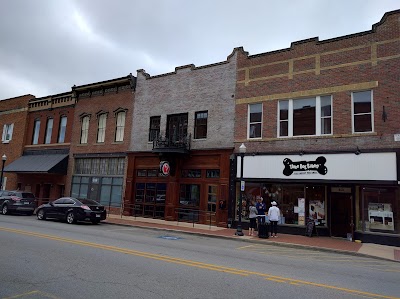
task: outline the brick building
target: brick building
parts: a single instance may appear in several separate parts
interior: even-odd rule
[[[144,70],[138,70],[133,123],[130,147],[125,200],[125,214],[174,220],[195,221],[220,225],[227,225],[227,204],[229,189],[230,156],[233,152],[234,110],[236,66],[236,50],[225,61],[200,67],[189,65],[176,68],[174,72],[150,77]]]
[[[26,120],[28,113],[28,101],[35,97],[29,94],[26,95],[8,99],[0,100],[0,127],[2,136],[0,146],[0,163],[3,163],[1,157],[6,157],[4,164],[5,167],[17,159],[22,155],[25,143]],[[3,180],[2,189],[13,190],[17,189],[18,185],[17,174],[9,172],[3,172]]]
[[[72,132],[68,174],[67,193],[74,197],[81,198],[89,198],[99,202],[114,212],[120,212],[124,190],[127,159],[127,153],[130,141],[133,112],[134,94],[136,82],[136,78],[130,74],[125,77],[73,87],[72,92],[76,100],[75,113],[73,120],[74,126]]]
[[[372,26],[372,30],[322,41],[315,38],[292,43],[290,48],[251,56],[242,49],[238,52],[237,68],[235,139],[236,149],[243,143],[247,148],[243,169],[246,186],[242,201],[244,220],[248,203],[261,195],[269,208],[272,200],[277,201],[282,213],[280,231],[284,232],[304,234],[304,228],[310,216],[315,221],[319,234],[360,239],[365,241],[399,245],[400,237],[400,101],[400,11],[393,11],[385,14],[380,22]],[[240,162],[238,168],[236,177],[240,177]],[[237,183],[237,199],[240,194]]]
[[[17,188],[34,193],[39,200],[39,204],[43,201],[52,200],[64,195],[66,179],[68,158],[73,120],[74,106],[74,100],[71,96],[70,92],[39,98],[30,99],[27,104],[28,112],[25,119],[21,118],[18,124],[24,127],[26,133],[21,132],[24,137],[24,143],[22,155],[12,163],[8,164],[4,171],[17,174]]]

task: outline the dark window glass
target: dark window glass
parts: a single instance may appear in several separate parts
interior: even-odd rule
[[[182,170],[181,175],[182,178],[201,178],[201,170],[197,170],[199,169],[195,170]]]
[[[372,132],[372,91],[363,91],[361,92],[353,92],[353,100],[354,122],[354,132]]]
[[[316,127],[315,123],[316,115],[316,102],[314,97],[310,99],[302,99],[293,101],[293,136],[314,135],[316,134]]]
[[[220,170],[206,170],[206,177],[209,178],[219,178],[220,176]]]
[[[262,119],[262,104],[252,104],[250,105],[249,106],[249,138],[259,138],[261,137]]]
[[[208,113],[207,111],[203,111],[201,112],[196,112],[195,117],[194,139],[200,139],[207,138],[207,129]]]
[[[199,207],[200,199],[200,185],[188,184],[181,184],[180,189],[180,206],[185,207],[189,207],[187,206],[194,207]]]
[[[160,130],[160,123],[161,117],[159,116],[152,116],[154,117],[150,117],[150,121],[149,136],[149,141],[153,141],[154,140],[159,136]]]

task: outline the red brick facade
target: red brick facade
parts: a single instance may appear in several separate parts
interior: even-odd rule
[[[28,111],[28,101],[36,96],[30,95],[25,95],[23,96],[17,97],[0,101],[0,132],[3,134],[4,125],[13,124],[13,129],[12,138],[8,143],[4,142],[0,142],[0,156],[6,155],[7,159],[4,166],[6,166],[19,158],[22,154],[25,140],[26,122]],[[17,188],[17,175],[14,173],[3,173],[6,178],[6,182],[5,189],[12,190]]]
[[[287,152],[310,148],[314,151],[319,151],[334,147],[351,150],[358,146],[364,149],[389,148],[399,148],[399,143],[394,142],[393,134],[399,133],[400,110],[398,104],[398,96],[400,92],[399,78],[400,60],[400,39],[399,12],[385,15],[380,23],[373,25],[373,30],[319,42],[317,38],[292,43],[291,48],[263,54],[251,55],[243,51],[238,56],[238,64],[236,100],[236,118],[235,135],[236,147],[247,140],[247,105],[251,103],[263,103],[263,122],[262,139],[248,142],[248,150],[252,152],[286,151]],[[281,99],[292,99],[329,94],[333,96],[333,135],[328,137],[302,137],[277,139],[277,101]],[[351,92],[367,89],[373,90],[374,115],[374,132],[369,134],[352,134]],[[383,108],[387,114],[387,120],[382,120]]]

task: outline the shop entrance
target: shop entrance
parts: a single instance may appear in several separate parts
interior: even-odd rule
[[[331,229],[331,236],[337,237],[341,237],[345,238],[347,237],[347,233],[351,233],[351,228],[352,202],[352,198],[351,193],[331,193],[331,201],[330,199],[331,207],[331,223],[330,227]]]

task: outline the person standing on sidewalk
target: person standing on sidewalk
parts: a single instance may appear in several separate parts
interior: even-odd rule
[[[253,201],[252,200],[249,209],[249,218],[250,222],[249,229],[249,236],[253,236],[255,233],[256,223],[257,213],[257,209],[255,206]]]
[[[258,216],[258,224],[265,223],[265,219],[266,205],[263,201],[263,198],[257,196],[257,201],[258,201],[256,205]]]
[[[271,237],[277,237],[277,224],[279,220],[280,216],[280,211],[278,207],[277,208],[277,203],[274,201],[271,202],[271,207],[269,208],[268,213],[269,220],[271,224]]]

